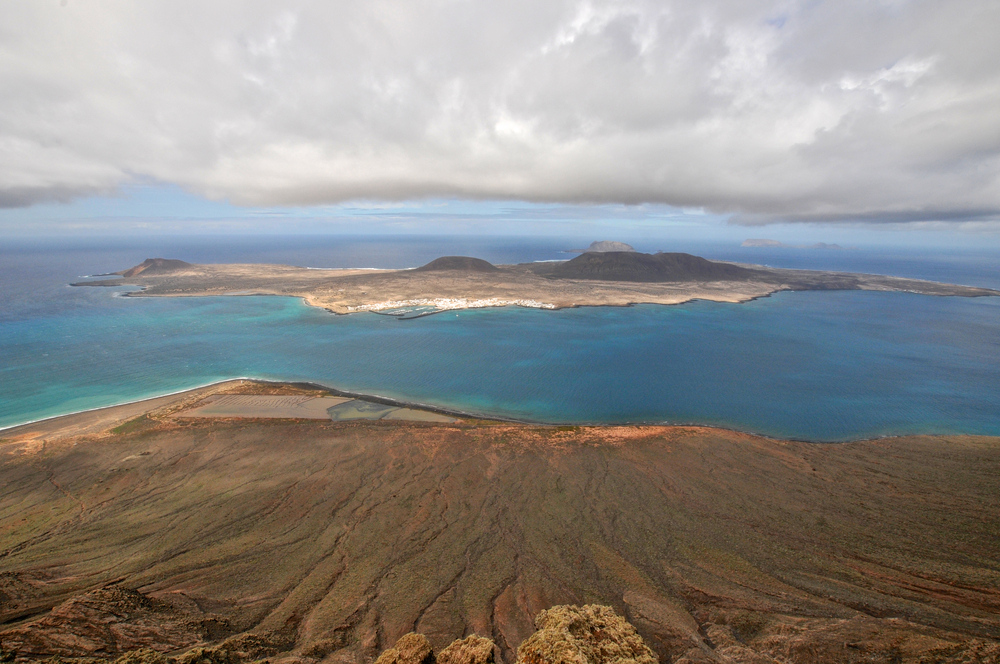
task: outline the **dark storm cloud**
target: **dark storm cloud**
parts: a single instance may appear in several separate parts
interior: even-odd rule
[[[737,213],[736,221],[988,219],[1000,218],[1000,4],[994,0],[937,2],[876,1],[468,2],[110,2],[41,0],[3,5],[0,15],[0,205],[11,206],[105,191],[140,178],[175,183],[200,194],[248,205],[311,205],[357,199],[396,200],[434,196],[582,203],[661,203]]]

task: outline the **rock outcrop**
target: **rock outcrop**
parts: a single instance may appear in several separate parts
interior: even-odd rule
[[[393,647],[386,650],[376,659],[375,664],[432,664],[434,660],[431,644],[425,636],[411,632],[399,638]]]
[[[517,652],[517,664],[657,664],[657,657],[641,638],[633,626],[615,612],[611,607],[595,605],[578,606],[560,605],[540,612],[535,619],[536,632],[523,642]],[[489,639],[474,634],[453,642],[435,655],[428,640],[420,634],[410,633],[400,638],[393,647],[385,650],[374,664],[493,664],[496,645]]]
[[[246,633],[231,637],[216,647],[199,647],[191,650],[169,662],[179,664],[242,664],[246,662],[254,662],[290,649],[293,644],[291,640],[284,640],[273,636],[253,633]]]
[[[493,664],[495,660],[495,645],[492,640],[476,635],[470,635],[464,639],[456,640],[437,654],[436,660],[437,664]]]
[[[162,653],[148,648],[142,648],[127,653],[114,660],[113,664],[171,664],[171,660]]]
[[[213,616],[188,612],[167,602],[151,598],[127,587],[111,585],[68,600],[58,605],[45,615],[4,632],[0,646],[6,652],[16,653],[18,659],[39,659],[53,655],[68,657],[86,656],[113,659],[124,653],[142,648],[150,648],[160,651],[176,650],[189,647],[206,638],[219,638],[219,632],[212,628],[218,620]]]
[[[651,649],[646,645],[633,626],[609,607],[597,605],[573,606],[564,605],[550,608],[539,613],[535,620],[537,631],[525,640],[517,650],[517,664],[657,664],[658,659]]]

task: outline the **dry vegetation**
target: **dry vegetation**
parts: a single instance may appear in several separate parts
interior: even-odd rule
[[[414,423],[233,420],[200,421],[168,417],[195,397],[180,395],[146,413],[90,414],[106,424],[97,434],[76,416],[81,435],[51,423],[5,432],[0,463],[0,647],[22,658],[118,655],[145,646],[176,654],[237,639],[260,638],[289,661],[366,661],[414,629],[426,635],[436,650],[469,633],[491,637],[506,662],[533,631],[534,615],[557,604],[605,603],[628,618],[662,661],[804,662],[996,662],[1000,614],[1000,440],[980,437],[911,437],[837,445],[785,442],[712,429],[652,427],[541,427],[479,422],[440,426]]]

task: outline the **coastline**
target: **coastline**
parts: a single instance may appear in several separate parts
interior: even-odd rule
[[[229,295],[298,298],[305,307],[324,309],[336,315],[366,312],[403,320],[472,308],[530,308],[563,309],[654,306],[666,308],[691,302],[744,303],[802,289],[786,284],[770,284],[758,294],[737,293],[740,297],[720,297],[721,293],[738,282],[716,282],[711,298],[692,292],[705,284],[655,284],[569,280],[553,281],[539,277],[537,282],[567,289],[580,288],[584,294],[627,294],[629,299],[565,302],[449,299],[445,302],[413,299],[384,301],[376,297],[383,291],[407,287],[422,288],[439,284],[463,294],[486,288],[509,288],[516,278],[493,272],[444,274],[401,270],[363,270],[378,273],[379,279],[374,281],[359,269],[319,269],[243,264],[239,265],[191,265],[189,270],[175,273],[146,275],[134,280],[114,280],[81,284],[110,286],[117,297],[216,297]],[[722,412],[721,422],[716,419],[721,411],[673,408],[665,402],[652,409],[642,410],[581,408],[563,411],[546,406],[532,409],[522,401],[519,389],[494,402],[476,400],[474,390],[453,391],[445,395],[460,408],[439,407],[384,395],[348,392],[329,385],[317,384],[331,394],[342,394],[401,407],[412,407],[455,416],[554,426],[702,426],[781,439],[814,442],[845,442],[875,438],[914,435],[997,435],[993,426],[966,426],[969,422],[947,422],[951,427],[915,417],[882,424],[879,420],[844,429],[811,426],[797,427],[795,422],[742,417],[739,413]],[[214,381],[108,404],[109,392],[124,397],[144,393],[148,379],[125,391],[112,382],[103,390],[96,386],[78,397],[56,388],[46,400],[33,399],[20,408],[11,408],[0,433],[56,418],[159,398],[224,382]],[[350,311],[328,305],[326,295],[340,286],[352,288],[366,305],[347,307]],[[325,281],[298,282],[297,270],[319,273],[347,273],[350,282],[337,279],[332,286]],[[823,290],[864,290],[941,295],[949,293],[898,288],[833,288]],[[293,370],[295,374],[340,382],[355,382],[350,375],[326,375],[308,370]],[[421,392],[433,400],[442,397],[440,393],[402,386],[402,394]],[[672,297],[636,297],[638,292],[648,289],[658,290]],[[416,275],[409,283],[385,280],[400,272]],[[59,407],[63,398],[88,408],[67,411]],[[523,277],[523,265],[499,267]],[[395,389],[395,382],[377,380],[373,386]],[[227,367],[241,372],[256,369],[252,365]],[[666,421],[651,418],[679,415],[684,419]],[[499,408],[502,414],[480,411],[482,407]],[[265,380],[243,375],[228,380]],[[299,287],[323,285],[317,293]],[[23,414],[30,418],[19,422],[13,418]],[[488,315],[477,324],[491,324]],[[379,288],[364,294],[359,288]],[[803,300],[794,307],[810,306]],[[970,297],[988,292],[982,288]],[[896,280],[911,285],[915,280]],[[794,413],[800,423],[806,418]],[[258,275],[257,268],[268,268]],[[555,419],[569,416],[570,421]],[[601,421],[585,419],[597,416]],[[226,375],[224,370],[211,373]],[[591,393],[599,393],[599,385]]]
[[[330,651],[329,630],[339,629],[337,662],[363,664],[372,660],[357,644],[390,643],[399,632],[417,631],[448,642],[476,626],[487,634],[500,633],[511,654],[523,637],[510,626],[529,624],[534,610],[504,599],[518,593],[557,598],[566,589],[593,602],[626,607],[672,658],[709,633],[716,651],[728,653],[718,630],[747,614],[769,631],[766,644],[789,643],[801,651],[827,641],[845,656],[824,661],[842,662],[910,638],[928,653],[998,638],[996,580],[1000,437],[906,437],[841,445],[797,443],[703,427],[545,427],[488,422],[318,421],[314,419],[258,419],[251,413],[208,420],[189,417],[201,398],[104,425],[104,430],[19,435],[0,446],[8,487],[0,513],[1,555],[14,575],[4,588],[2,645],[26,661],[147,645],[177,654],[185,648],[216,648],[285,631],[290,614],[322,619],[321,630],[294,630],[282,640],[282,662],[320,661],[300,654]],[[316,394],[301,384],[282,390],[246,385],[259,402]],[[439,623],[422,619],[427,606],[448,593],[483,598],[481,602],[438,603]],[[236,629],[207,632],[205,622]],[[415,594],[412,579],[430,588]]]
[[[658,298],[654,297],[630,299],[618,301],[586,301],[567,303],[543,302],[527,299],[482,298],[472,295],[443,298],[416,298],[404,300],[389,300],[355,305],[331,306],[312,293],[287,292],[260,289],[211,292],[157,292],[149,290],[155,286],[127,283],[113,284],[75,283],[68,286],[79,286],[130,287],[139,289],[121,292],[119,298],[185,298],[208,297],[290,297],[302,300],[307,306],[323,310],[336,315],[372,313],[406,319],[417,318],[438,313],[476,309],[515,307],[553,311],[589,307],[630,307],[643,305],[674,306],[700,301],[728,304],[742,304],[771,296],[776,293],[796,290],[785,286],[775,287],[764,292],[748,294],[672,294]],[[391,310],[412,307],[428,307],[440,300],[444,305],[418,315],[411,316],[392,314]],[[897,290],[902,293],[925,294],[917,291]]]
[[[229,297],[288,297],[301,300],[306,306],[321,309],[337,316],[368,313],[391,317],[400,320],[411,320],[443,313],[476,309],[497,309],[511,307],[552,311],[586,308],[630,308],[640,306],[659,306],[670,307],[699,302],[709,302],[721,304],[744,304],[771,297],[777,293],[796,292],[792,289],[783,287],[758,295],[750,295],[737,299],[706,298],[694,296],[668,301],[639,300],[621,303],[582,303],[562,304],[510,301],[499,303],[480,304],[481,300],[475,301],[469,305],[432,309],[413,314],[407,313],[394,313],[393,309],[409,306],[416,308],[424,306],[420,303],[377,303],[373,305],[363,305],[350,311],[338,311],[317,301],[310,295],[262,292],[236,292],[205,294],[159,293],[148,293],[145,286],[139,290],[123,292],[118,296],[138,298]],[[895,292],[924,296],[923,292],[900,290]],[[379,308],[375,308],[381,304],[394,305]]]
[[[478,414],[451,409],[447,409],[414,401],[405,401],[381,395],[347,391],[309,381],[287,381],[241,376],[211,382],[196,386],[153,396],[49,416],[11,425],[0,427],[0,441],[4,434],[17,433],[18,428],[27,430],[33,427],[56,424],[61,420],[102,413],[133,406],[151,405],[155,402],[172,399],[176,402],[181,402],[203,393],[207,396],[226,386],[248,383],[279,387],[287,387],[326,392],[333,396],[343,397],[401,408],[408,408],[456,417],[527,425],[548,426],[558,426],[498,416]],[[616,426],[614,425],[580,425],[584,426]]]
[[[207,383],[200,385],[153,396],[102,406],[75,411],[44,417],[15,424],[0,427],[0,434],[20,428],[52,422],[56,420],[104,411],[117,408],[142,404],[171,397],[181,396],[201,390],[241,381],[255,381],[259,380],[249,377],[236,377]]]
[[[305,304],[339,314],[371,312],[401,315],[508,306],[517,306],[549,310],[587,306],[673,305],[700,301],[740,304],[783,291],[839,290],[894,291],[928,295],[967,297],[1000,296],[998,290],[883,275],[750,266],[704,261],[719,273],[692,273],[669,279],[645,272],[632,280],[615,280],[600,276],[560,275],[553,262],[495,266],[483,261],[477,269],[450,268],[389,270],[317,269],[275,264],[184,264],[180,267],[151,268],[126,277],[73,283],[72,286],[107,287],[134,286],[141,290],[123,293],[123,297],[171,297],[268,295],[301,297]],[[724,269],[743,270],[733,275]],[[152,263],[166,259],[148,259]]]
[[[0,443],[6,442],[7,435],[29,435],[36,429],[59,431],[74,425],[73,421],[90,416],[98,420],[102,413],[110,417],[103,420],[104,429],[110,428],[109,422],[113,419],[120,423],[146,413],[167,408],[220,393],[229,386],[235,387],[243,383],[279,388],[299,389],[327,393],[331,396],[344,397],[392,407],[418,410],[466,420],[530,427],[555,428],[565,427],[612,430],[621,428],[638,429],[672,429],[680,431],[716,431],[753,437],[783,443],[799,443],[813,445],[837,445],[917,437],[945,438],[952,437],[1000,438],[989,434],[954,432],[937,433],[909,432],[863,436],[840,440],[815,440],[772,434],[713,423],[683,422],[554,422],[538,421],[486,413],[479,413],[402,400],[378,394],[348,391],[310,381],[285,381],[241,376],[212,382],[155,396],[46,417],[0,428]],[[65,435],[80,435],[80,431],[73,430]]]

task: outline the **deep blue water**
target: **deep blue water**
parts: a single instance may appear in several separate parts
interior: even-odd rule
[[[335,238],[106,240],[99,243],[7,242],[0,250],[0,426],[152,396],[237,376],[312,381],[351,391],[376,394],[470,412],[549,422],[661,422],[712,424],[784,437],[829,441],[918,432],[1000,434],[1000,298],[941,298],[899,293],[847,292],[784,293],[741,305],[698,302],[672,307],[587,308],[547,311],[510,308],[446,313],[407,321],[374,314],[339,316],[304,306],[298,299],[273,297],[121,298],[110,289],[69,288],[81,275],[117,270],[157,254],[199,262],[264,261],[316,266],[404,267],[418,265],[442,254],[472,254],[497,262],[567,258],[559,250],[587,244],[567,239]],[[748,250],[725,244],[697,246],[649,247],[692,251],[709,257],[784,266],[865,271],[1000,287],[1000,251],[929,254],[901,251]]]

